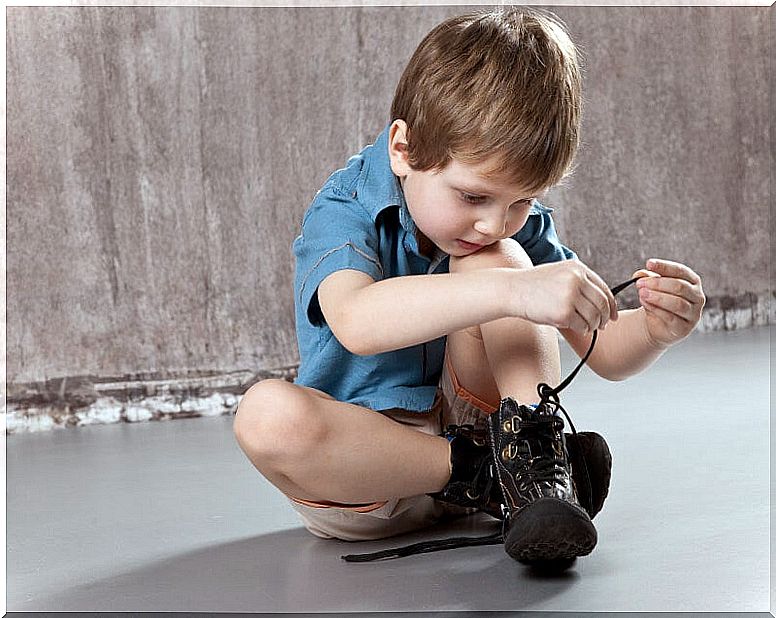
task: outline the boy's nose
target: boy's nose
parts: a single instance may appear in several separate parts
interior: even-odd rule
[[[477,232],[493,239],[502,238],[505,232],[507,220],[506,216],[500,214],[492,216],[486,218],[482,218],[475,223],[474,227]]]

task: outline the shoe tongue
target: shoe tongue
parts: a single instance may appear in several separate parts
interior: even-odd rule
[[[526,421],[537,421],[541,415],[536,411],[530,407],[524,405],[520,405],[517,411],[517,414],[521,420]]]
[[[553,412],[548,407],[543,404],[538,404],[535,406],[519,405],[519,414],[522,419],[526,420],[535,421],[548,420],[554,416]]]
[[[547,421],[556,416],[555,411],[545,404],[541,403],[532,405],[528,405],[520,404],[511,398],[503,400],[505,410],[511,415],[517,415],[521,420],[534,422]]]

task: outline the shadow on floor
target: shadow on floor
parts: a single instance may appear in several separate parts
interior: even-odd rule
[[[62,611],[138,611],[303,612],[369,611],[379,607],[383,611],[498,609],[518,610],[535,607],[568,589],[579,578],[574,569],[553,578],[540,578],[507,556],[500,545],[464,548],[370,563],[347,563],[339,558],[344,554],[369,552],[426,540],[454,536],[484,536],[497,530],[501,523],[488,519],[484,521],[454,521],[436,526],[432,529],[379,541],[355,543],[318,539],[301,527],[202,548],[98,578],[89,582],[37,600],[35,609]]]

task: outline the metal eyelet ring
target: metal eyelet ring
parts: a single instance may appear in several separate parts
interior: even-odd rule
[[[511,433],[512,431],[512,424],[511,419],[508,419],[503,422],[502,426],[502,430],[506,433]]]
[[[506,446],[505,446],[501,453],[502,460],[506,461],[507,460],[513,460],[517,456],[518,452],[517,446],[513,443],[510,443]]]
[[[476,500],[480,497],[477,495],[472,495],[471,491],[468,488],[465,492],[466,497],[470,499],[471,500]]]

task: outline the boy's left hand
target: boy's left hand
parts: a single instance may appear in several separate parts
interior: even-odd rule
[[[645,311],[647,334],[658,347],[667,347],[687,337],[692,331],[700,319],[705,300],[699,275],[683,264],[661,259],[649,259],[647,263],[647,272],[642,270],[635,272],[634,277],[647,274],[636,282],[639,292],[639,299]]]

